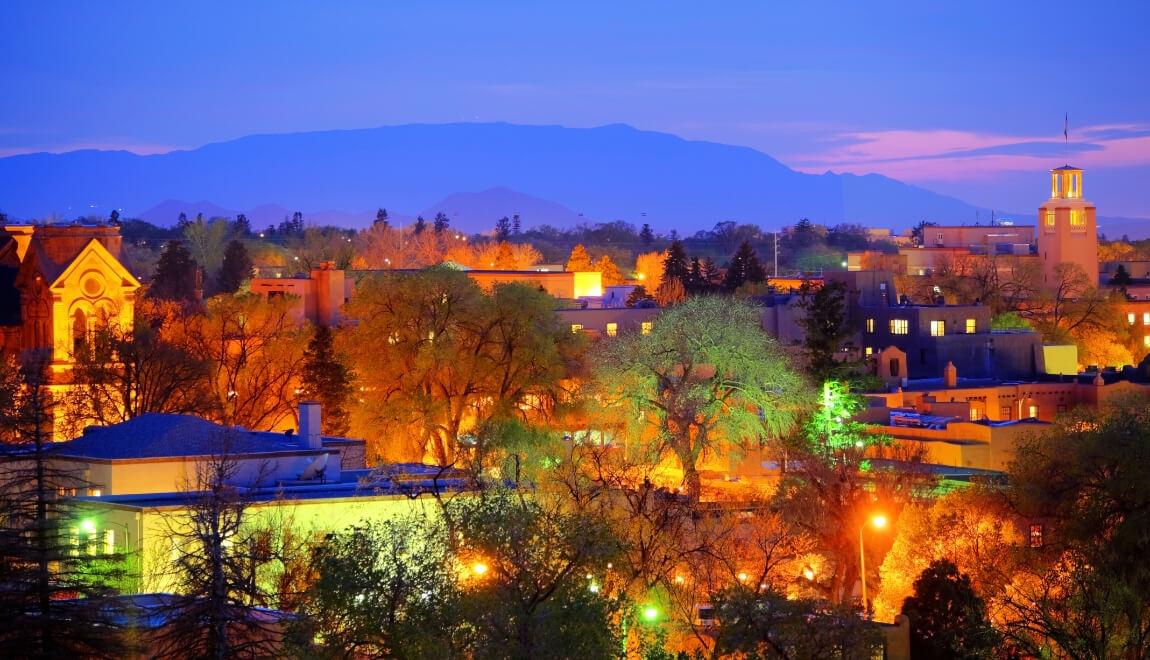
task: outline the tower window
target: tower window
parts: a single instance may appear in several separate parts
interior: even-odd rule
[[[909,328],[908,320],[904,319],[890,319],[890,330],[891,334],[902,335],[908,334]]]
[[[1047,231],[1050,232],[1054,231],[1056,221],[1055,216],[1055,210],[1047,210],[1044,212],[1045,226]]]
[[[1070,225],[1072,231],[1085,231],[1085,221],[1084,212],[1080,209],[1071,209],[1070,214]]]

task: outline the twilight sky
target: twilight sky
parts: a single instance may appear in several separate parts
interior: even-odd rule
[[[1067,160],[1062,140],[1063,115],[1070,112],[1070,161],[1088,168],[1085,190],[1103,215],[1150,216],[1150,2],[1135,0],[1090,2],[974,0],[963,2],[886,1],[626,2],[360,2],[12,2],[0,3],[0,155],[97,147],[154,153],[259,133],[366,127],[388,124],[481,121],[589,126],[620,122],[690,138],[752,146],[801,171],[879,172],[984,206],[1030,212],[1048,191],[1045,171]]]

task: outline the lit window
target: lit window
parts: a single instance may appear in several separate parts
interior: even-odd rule
[[[1034,404],[1029,406],[1028,413],[1028,417],[1035,420],[1038,416],[1038,406]]]
[[[1012,410],[1010,406],[1000,406],[1000,416],[1001,420],[1010,420]]]
[[[1144,346],[1149,347],[1150,347],[1150,335],[1146,335],[1148,336],[1144,336]]]
[[[1055,210],[1045,210],[1045,225],[1049,230],[1053,230],[1055,226]]]
[[[653,328],[653,322],[647,321],[641,322],[641,334],[648,335],[652,332]]]
[[[890,319],[890,331],[892,334],[905,335],[909,333],[909,324],[907,319]]]
[[[969,411],[969,417],[971,421],[977,421],[981,418],[978,409],[972,406]]]
[[[1085,229],[1085,223],[1084,212],[1080,209],[1071,209],[1070,214],[1070,225],[1072,230],[1076,230],[1080,231]]]
[[[1136,314],[1132,312],[1131,312],[1127,314],[1128,323],[1131,325],[1134,325],[1136,321]]]
[[[930,321],[930,334],[934,337],[940,337],[945,335],[945,321],[939,320]]]
[[[618,328],[617,323],[606,323],[606,334],[610,337],[616,337],[618,333]]]
[[[866,332],[871,333],[875,332],[875,318],[867,318],[866,321]]]
[[[1142,318],[1144,327],[1145,326],[1150,326],[1150,312],[1144,312]]]
[[[976,319],[965,319],[965,330],[966,334],[974,334],[976,331]]]
[[[869,346],[865,348],[865,355],[870,357],[873,353],[873,348]],[[1148,336],[1146,340],[1150,340],[1150,336]]]
[[[1032,548],[1039,548],[1043,546],[1043,525],[1039,524],[1030,524],[1029,545]]]
[[[583,325],[581,324],[573,324],[572,323],[571,328],[572,333],[576,334],[582,331],[583,329]]]

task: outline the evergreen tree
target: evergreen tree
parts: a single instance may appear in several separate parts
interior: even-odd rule
[[[112,209],[112,210],[109,216],[109,222],[114,225],[119,223],[120,217],[120,212],[116,209]]]
[[[654,304],[654,299],[643,285],[637,285],[631,292],[625,302],[625,306],[629,308],[642,307],[650,306]]]
[[[1123,264],[1119,264],[1109,282],[1112,285],[1123,287],[1133,284],[1133,280]]]
[[[420,215],[416,219],[413,229],[414,234],[418,235],[423,233],[426,230],[427,226],[426,220]]]
[[[237,215],[233,228],[234,233],[237,238],[245,238],[251,235],[251,228],[250,223],[245,214],[241,213]]]
[[[443,233],[450,227],[450,221],[446,214],[442,212],[437,212],[434,218],[433,227],[434,233],[438,235]]]
[[[799,323],[805,332],[803,342],[810,372],[818,382],[839,376],[843,366],[836,358],[842,343],[853,334],[848,324],[846,305],[846,286],[840,281],[829,281],[820,286],[816,287],[807,282],[802,285],[798,305],[805,313]]]
[[[165,244],[158,261],[153,279],[148,290],[149,297],[161,299],[181,301],[191,301],[195,299],[195,293],[198,265],[182,242],[172,240]]]
[[[911,656],[926,660],[995,658],[995,650],[998,636],[988,621],[983,601],[974,590],[969,575],[960,573],[955,564],[943,558],[931,563],[914,582],[914,593],[904,601],[902,611],[910,620]]]
[[[707,257],[702,264],[702,273],[704,284],[709,288],[715,286],[720,280],[720,271],[717,265],[711,257]]]
[[[517,236],[521,234],[521,219],[519,214],[514,214],[512,217],[512,234]]]
[[[387,210],[384,208],[378,208],[373,225],[373,227],[377,227],[385,229],[389,227],[389,216]]]
[[[673,240],[669,248],[667,256],[664,261],[663,275],[661,283],[665,284],[672,280],[676,280],[680,286],[685,290],[690,273],[690,269],[687,256],[682,243],[677,240]]]
[[[324,325],[316,328],[307,349],[302,377],[302,397],[320,402],[323,412],[322,420],[323,432],[328,435],[339,436],[347,435],[349,426],[349,414],[347,408],[347,403],[352,391],[350,371],[341,360],[334,347],[332,330]]]
[[[687,291],[694,294],[705,293],[709,287],[708,287],[703,274],[702,266],[698,257],[691,257],[690,268],[687,283]]]
[[[239,289],[243,282],[252,276],[253,263],[246,248],[240,241],[232,240],[227,246],[222,264],[217,277],[217,281],[220,291],[224,293],[234,293]]]
[[[0,426],[11,443],[0,477],[0,575],[4,584],[0,592],[0,657],[18,658],[121,657],[124,651],[116,622],[120,615],[106,597],[114,594],[114,585],[126,578],[125,555],[108,551],[107,539],[94,511],[86,518],[69,494],[83,493],[91,486],[73,472],[59,467],[53,459],[52,429],[56,403],[49,389],[48,363],[51,356],[44,350],[28,353],[18,368],[14,405],[0,410]],[[112,544],[127,550],[127,539],[118,544],[114,535]]]
[[[621,284],[625,278],[617,266],[608,255],[603,255],[595,264],[594,269],[602,274],[602,284],[605,286],[611,286]]]
[[[566,272],[587,272],[594,271],[595,269],[590,255],[582,244],[578,244],[573,248],[565,267]]]
[[[512,229],[510,220],[507,216],[503,216],[497,221],[494,234],[496,240],[500,242],[506,242],[510,237]]]
[[[724,288],[732,292],[736,290],[745,283],[750,282],[756,283],[763,282],[766,277],[765,272],[758,260],[756,253],[748,241],[744,241],[736,252],[728,266],[724,281]]]
[[[178,229],[183,230],[189,223],[186,213],[182,212],[178,215],[177,226]]]
[[[639,236],[642,242],[645,246],[649,246],[653,242],[655,237],[653,231],[648,223],[643,223]]]

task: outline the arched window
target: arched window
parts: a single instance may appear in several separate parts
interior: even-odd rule
[[[72,319],[72,327],[73,349],[78,350],[82,342],[86,340],[88,332],[88,320],[87,316],[82,309],[77,309],[74,313]]]

